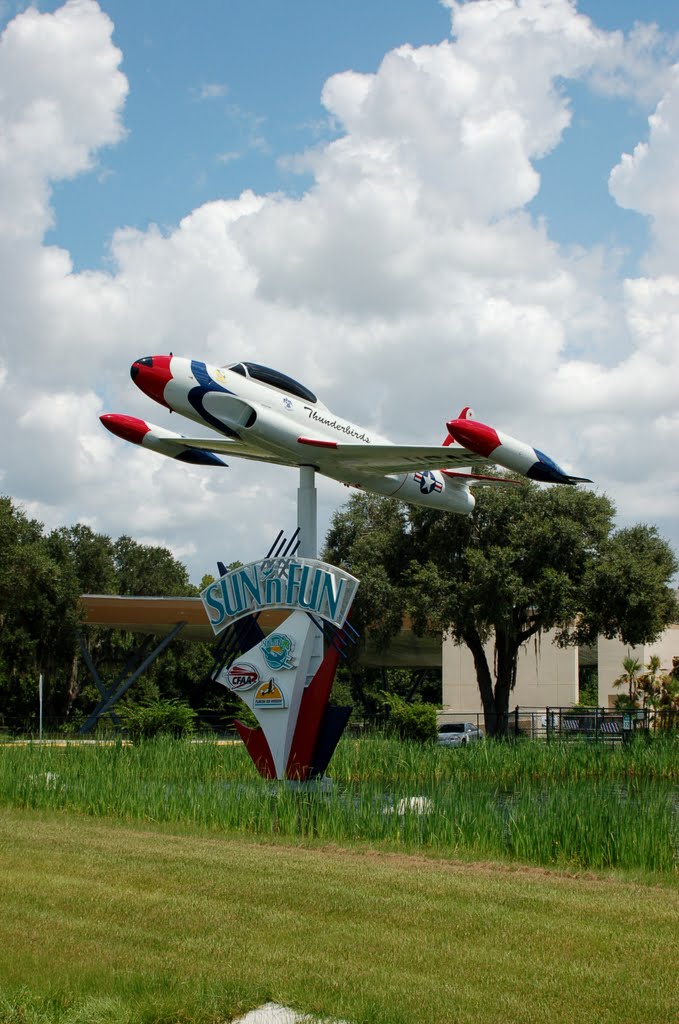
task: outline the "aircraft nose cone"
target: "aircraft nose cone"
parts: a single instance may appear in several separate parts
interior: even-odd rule
[[[130,371],[131,378],[139,389],[153,399],[167,408],[171,408],[164,397],[165,387],[172,378],[170,367],[171,356],[165,355],[149,356],[138,359],[132,365]]]

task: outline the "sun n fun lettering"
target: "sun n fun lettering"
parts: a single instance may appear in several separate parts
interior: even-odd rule
[[[341,569],[315,559],[267,558],[238,568],[224,575],[204,589],[200,595],[214,632],[218,634],[238,619],[266,608],[300,609],[315,615],[341,628],[345,622],[358,585],[358,580]]]

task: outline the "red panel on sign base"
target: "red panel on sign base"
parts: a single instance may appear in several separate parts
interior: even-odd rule
[[[251,729],[238,720],[234,720],[234,724],[242,739],[250,756],[259,772],[265,779],[276,779],[276,771],[273,757],[264,733],[261,728]]]
[[[307,779],[313,762],[313,756],[321,724],[328,702],[340,656],[339,651],[332,644],[327,651],[320,666],[311,682],[304,692],[301,702],[290,754],[286,771],[286,778],[303,781]]]

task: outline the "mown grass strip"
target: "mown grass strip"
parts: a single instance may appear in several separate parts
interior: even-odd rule
[[[557,1024],[670,1023],[679,1015],[679,989],[672,961],[679,921],[679,892],[671,885],[640,885],[615,877],[570,877],[542,870],[451,863],[332,847],[304,849],[194,833],[179,835],[166,829],[148,830],[66,813],[4,810],[0,822],[0,1019],[25,1024],[133,1024],[224,1021],[269,999],[295,1008],[368,1024],[468,1024]]]

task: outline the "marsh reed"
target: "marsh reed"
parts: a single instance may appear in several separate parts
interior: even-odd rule
[[[342,740],[330,767],[331,792],[301,790],[260,779],[242,746],[162,738],[133,745],[73,744],[62,747],[37,744],[0,746],[0,805],[51,810],[61,809],[130,822],[146,822],[233,834],[339,844],[375,844],[389,849],[429,852],[439,856],[506,859],[532,864],[601,869],[620,868],[677,873],[679,861],[679,744],[670,737],[616,748],[572,743],[481,743],[457,750],[413,744],[378,736]]]

